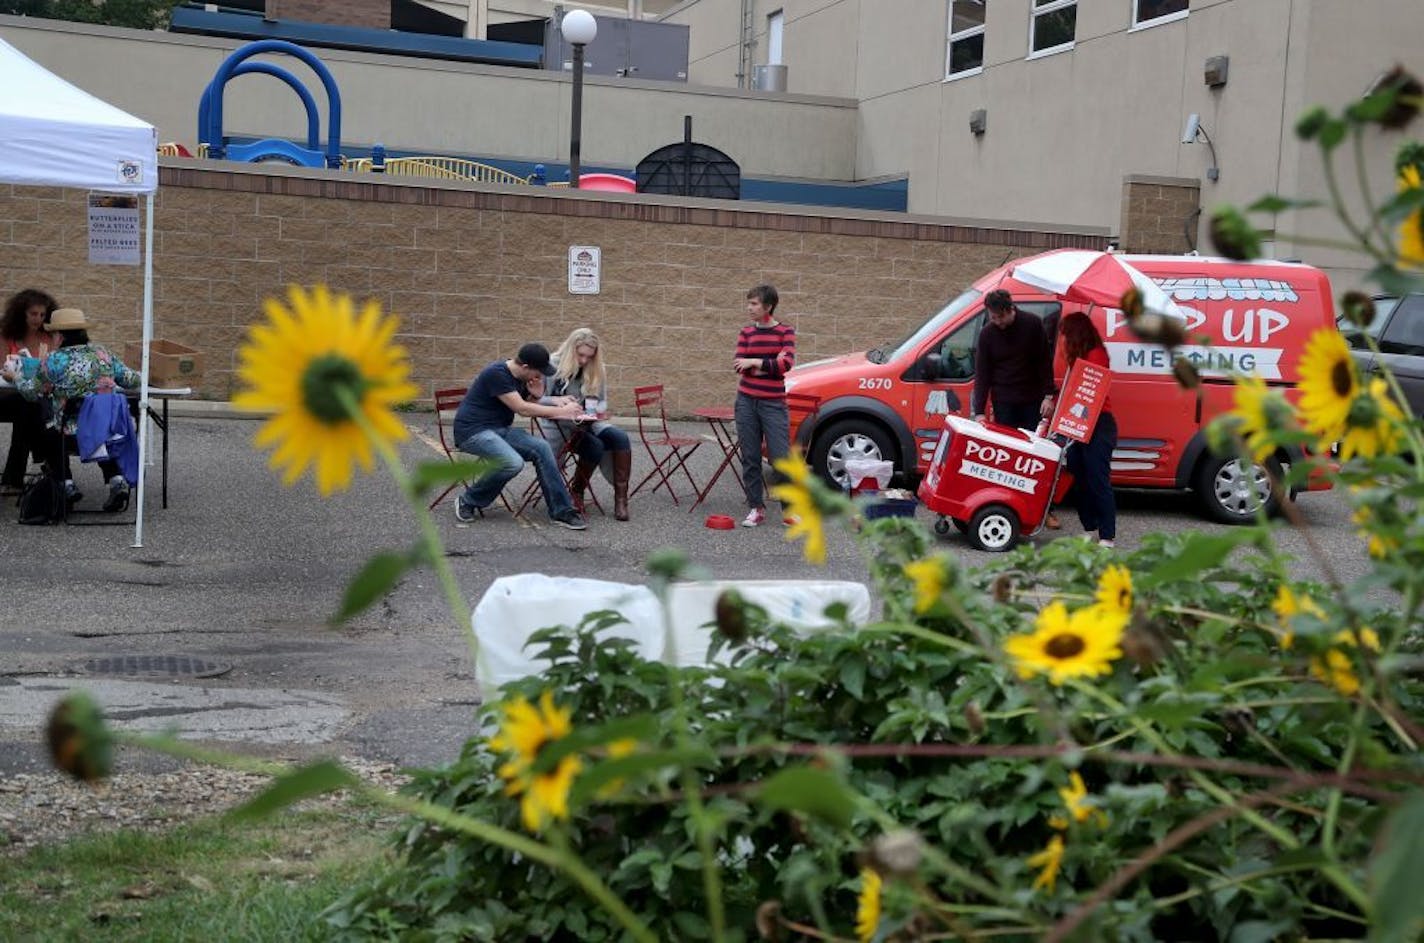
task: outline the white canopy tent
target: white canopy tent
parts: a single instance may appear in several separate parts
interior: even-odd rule
[[[154,194],[158,184],[157,139],[154,127],[72,85],[33,62],[5,41],[0,39],[0,171],[0,182],[18,185],[54,186],[146,195],[143,264],[144,279],[142,329],[143,352],[141,368],[139,463],[134,547],[142,547],[148,427],[150,341],[152,332],[152,263]]]

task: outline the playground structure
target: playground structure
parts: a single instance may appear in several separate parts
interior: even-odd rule
[[[387,156],[383,145],[375,144],[369,157],[347,159],[341,152],[341,98],[337,83],[318,57],[308,50],[288,41],[264,39],[248,43],[227,56],[203,91],[199,101],[197,157],[250,162],[282,162],[305,167],[321,167],[395,176],[570,188],[568,181],[548,181],[542,163],[526,176],[475,160],[439,155]],[[738,165],[720,151],[691,141],[691,116],[685,118],[684,141],[660,148],[641,161],[636,176],[602,172],[579,173],[579,190],[628,193],[648,192],[739,198],[740,180]],[[265,138],[247,143],[233,143],[223,131],[224,99],[227,84],[236,77],[255,74],[271,76],[285,83],[302,102],[306,119],[306,146],[285,139]],[[317,101],[303,82],[285,68],[267,61],[248,61],[267,52],[291,56],[308,65],[323,86],[328,106],[329,135],[324,147],[321,142],[321,116]],[[160,155],[194,157],[181,143],[159,144]],[[638,186],[645,176],[648,186]]]

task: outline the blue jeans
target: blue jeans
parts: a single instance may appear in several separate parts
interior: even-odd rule
[[[1087,443],[1071,443],[1066,458],[1066,467],[1074,477],[1074,500],[1080,522],[1086,532],[1097,531],[1100,539],[1114,540],[1116,531],[1115,499],[1110,483],[1111,457],[1118,440],[1117,424],[1111,412],[1101,414],[1092,436]]]
[[[526,462],[532,462],[551,518],[556,519],[572,509],[572,501],[554,458],[553,450],[544,439],[534,436],[524,429],[511,426],[477,432],[458,444],[459,451],[496,462],[497,466],[467,487],[459,499],[463,508],[471,510],[487,507],[496,500],[506,484],[521,472]]]
[[[787,457],[790,451],[789,426],[789,412],[785,399],[760,398],[738,393],[735,401],[734,414],[741,459],[743,484],[745,488],[749,509],[765,508],[762,466],[762,444],[764,438],[768,458],[773,461]],[[774,481],[780,481],[780,472],[774,472]]]
[[[631,451],[630,440],[626,432],[616,426],[606,425],[595,434],[586,434],[580,437],[576,446],[576,453],[582,462],[592,465],[599,464],[605,452]]]

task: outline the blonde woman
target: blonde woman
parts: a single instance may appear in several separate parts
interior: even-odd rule
[[[578,462],[570,490],[576,508],[582,513],[584,502],[583,493],[595,468],[602,466],[614,489],[614,517],[620,521],[629,521],[628,490],[631,467],[631,446],[629,438],[623,430],[603,420],[578,423],[564,420],[544,422],[545,435],[557,449],[564,441],[577,437],[575,446]],[[594,401],[586,412],[602,415],[607,412],[607,380],[600,337],[590,328],[579,328],[570,333],[551,358],[556,371],[548,382],[546,401],[567,397],[581,405]]]

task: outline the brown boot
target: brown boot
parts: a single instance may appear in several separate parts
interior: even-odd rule
[[[616,451],[612,453],[614,477],[614,514],[616,521],[629,521],[628,492],[631,469],[631,451]]]
[[[590,477],[598,464],[579,458],[574,475],[570,483],[569,489],[574,509],[581,515],[585,513],[584,491],[589,485]]]

